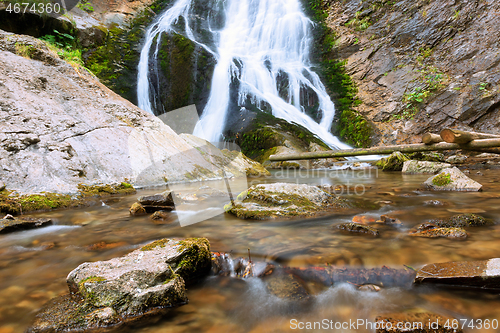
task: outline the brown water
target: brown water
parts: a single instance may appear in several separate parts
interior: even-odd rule
[[[378,173],[374,170],[337,172],[319,171],[252,179],[251,183],[284,181],[317,184],[343,184],[358,185],[359,197],[370,202],[379,202],[381,209],[352,210],[319,218],[266,222],[243,221],[226,214],[186,227],[180,227],[174,212],[171,224],[155,224],[147,217],[131,217],[127,211],[138,195],[106,199],[102,206],[37,214],[54,219],[57,225],[33,231],[26,231],[0,236],[0,333],[23,332],[28,326],[36,311],[52,297],[67,293],[65,278],[69,272],[83,262],[105,260],[125,254],[152,240],[167,237],[208,237],[213,251],[231,252],[233,256],[246,256],[249,248],[254,260],[274,260],[281,264],[293,266],[321,265],[326,262],[340,266],[388,267],[401,268],[405,265],[417,268],[427,263],[500,257],[500,171],[487,170],[477,176],[473,170],[470,176],[484,185],[483,193],[439,193],[415,191],[428,176],[406,176],[399,173]],[[238,280],[219,277],[209,277],[202,283],[188,290],[189,304],[174,310],[159,321],[134,330],[134,332],[292,332],[291,320],[302,322],[322,321],[347,322],[360,319],[373,320],[376,315],[386,312],[406,310],[426,310],[465,319],[500,320],[500,297],[496,294],[450,291],[425,288],[412,289],[390,288],[377,293],[356,290],[354,286],[346,284],[325,289],[311,286],[314,297],[310,302],[299,304],[279,299],[267,293],[260,279]],[[431,218],[444,218],[463,211],[476,211],[495,220],[497,226],[469,229],[470,237],[464,241],[441,239],[411,238],[404,235],[408,229]],[[335,233],[332,224],[350,220],[358,214],[376,218],[383,214],[396,215],[404,223],[401,228],[382,227],[380,239]],[[208,182],[186,185],[185,190],[196,189],[203,185],[224,188],[224,184]],[[363,328],[354,329],[350,328],[329,330],[336,332],[371,332]],[[446,204],[441,206],[425,204],[428,200],[438,200]],[[157,193],[157,189],[140,191],[137,195]],[[496,332],[500,329],[480,329],[473,332]],[[91,246],[104,241],[108,247]],[[366,187],[366,193],[362,194],[362,185]]]

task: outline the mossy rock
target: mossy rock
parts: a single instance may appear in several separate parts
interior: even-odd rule
[[[452,176],[448,173],[441,173],[437,175],[432,179],[432,183],[437,186],[445,186],[451,183],[452,182],[451,177]]]
[[[81,198],[94,197],[102,197],[112,195],[116,195],[118,194],[123,195],[136,193],[136,191],[131,184],[126,182],[122,182],[117,184],[112,184],[92,185],[78,184],[77,187],[79,191],[79,195]]]
[[[452,217],[445,221],[439,220],[432,222],[441,227],[452,227],[459,228],[468,227],[489,226],[495,224],[491,221],[481,216],[474,214],[459,214]]]
[[[389,157],[383,158],[377,162],[376,163],[375,165],[379,168],[380,168],[384,171],[402,171],[404,162],[411,160],[404,154],[400,152],[393,152]]]
[[[445,158],[443,154],[435,152],[417,152],[413,153],[410,153],[406,155],[412,160],[422,161],[437,162],[444,162]]]

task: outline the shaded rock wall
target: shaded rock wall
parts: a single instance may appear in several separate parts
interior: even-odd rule
[[[494,133],[498,133],[500,118],[500,30],[500,2],[493,0],[445,0],[427,1],[349,0],[343,1],[323,0],[328,15],[327,24],[336,33],[335,50],[337,59],[347,60],[346,67],[348,73],[358,86],[358,98],[363,102],[354,108],[374,123],[379,133],[373,138],[375,144],[391,144],[418,141],[418,135],[428,131],[438,132],[448,126]]]

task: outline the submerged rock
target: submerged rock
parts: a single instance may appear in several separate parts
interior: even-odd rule
[[[49,302],[36,316],[32,326],[27,330],[31,332],[54,331],[64,331],[68,330],[81,331],[122,324],[132,320],[136,321],[145,316],[164,311],[166,309],[186,304],[188,300],[185,291],[185,281],[192,281],[207,274],[210,270],[211,261],[208,240],[202,239],[163,239],[149,244],[122,257],[109,260],[82,264],[68,274],[67,280],[70,295],[59,297]]]
[[[304,184],[272,183],[274,184],[264,184],[252,186],[246,191],[239,194],[234,205],[226,206],[226,211],[233,214],[239,218],[246,219],[264,219],[273,218],[281,216],[309,216],[321,211],[333,208],[340,208],[348,206],[342,199],[336,196],[332,195],[317,187]]]
[[[424,313],[416,312],[414,313],[400,313],[386,314],[376,317],[374,325],[377,327],[377,333],[399,333],[397,332],[406,333],[461,333],[464,331],[460,328],[452,328],[453,322],[458,323],[456,319],[432,313]]]
[[[402,173],[407,174],[435,174],[439,172],[443,169],[451,167],[451,164],[445,163],[425,161],[410,160],[403,163]]]
[[[6,215],[3,219],[0,219],[0,234],[7,233],[24,230],[38,228],[51,225],[53,220],[44,218],[20,217],[14,217],[10,215]]]
[[[481,216],[474,214],[458,214],[460,215],[455,215],[445,221],[441,220],[432,221],[438,226],[441,227],[454,227],[456,228],[469,227],[487,226],[495,224],[491,221]]]
[[[269,277],[264,279],[268,292],[280,298],[298,301],[306,300],[309,298],[309,294],[304,285],[303,281],[292,274],[282,273],[284,272],[272,273]]]
[[[431,177],[424,182],[424,184],[429,190],[454,191],[481,191],[482,185],[468,177],[455,167],[444,169],[437,175]]]
[[[343,223],[336,225],[337,228],[342,231],[350,233],[363,234],[372,235],[370,236],[378,237],[379,235],[379,231],[375,228],[369,226],[354,222],[349,222],[347,223]]]
[[[483,289],[500,290],[500,258],[495,258],[490,260],[478,261],[450,262],[430,264],[423,267],[418,271],[414,283],[417,284],[436,284],[447,285],[457,287],[475,287]]]
[[[385,158],[383,158],[376,163],[376,166],[380,168],[384,171],[402,171],[404,162],[408,161],[409,159],[406,155],[400,152],[394,152],[389,156]]]

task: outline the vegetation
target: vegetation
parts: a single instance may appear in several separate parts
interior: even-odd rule
[[[60,58],[70,63],[73,67],[77,68],[84,65],[82,58],[82,52],[77,41],[76,37],[72,35],[67,33],[63,33],[53,29],[54,34],[46,35],[39,38],[41,40],[45,42],[49,49],[56,53]]]
[[[314,53],[317,55],[316,61],[320,63],[320,74],[329,92],[332,93],[337,112],[337,124],[333,124],[332,131],[349,144],[359,147],[367,147],[371,145],[371,137],[373,128],[366,118],[353,108],[362,103],[357,97],[357,86],[347,73],[345,68],[346,62],[336,59],[333,51],[335,50],[337,37],[333,31],[325,25],[325,21],[328,15],[321,0],[308,0],[307,7],[310,15],[317,24],[314,33],[318,46]],[[360,30],[364,30],[369,26],[367,18],[351,22],[351,25],[356,26]]]
[[[94,8],[93,7],[89,0],[82,0],[77,4],[77,8],[78,8],[90,13],[90,12],[94,12]]]

